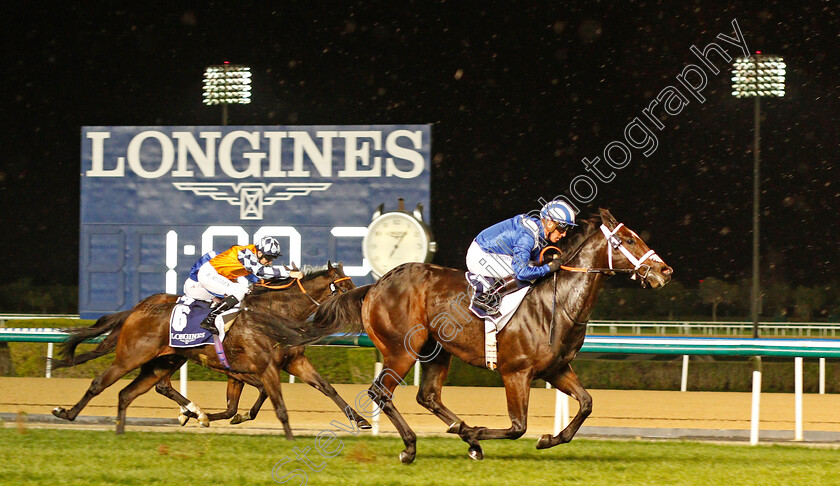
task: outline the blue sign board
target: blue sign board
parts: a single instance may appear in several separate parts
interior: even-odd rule
[[[318,265],[340,260],[357,285],[371,283],[370,267],[361,254],[361,242],[375,209],[384,202],[386,209],[395,209],[398,198],[404,198],[409,208],[421,202],[427,212],[430,205],[430,166],[431,134],[430,125],[355,126],[84,127],[82,131],[79,311],[83,319],[130,308],[144,297],[159,292],[179,293],[193,263],[205,252],[251,243],[266,235],[279,239],[284,254],[276,263]]]

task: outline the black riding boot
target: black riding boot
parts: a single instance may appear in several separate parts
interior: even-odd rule
[[[522,288],[523,285],[517,280],[515,276],[511,275],[498,280],[485,292],[475,296],[474,301],[475,307],[484,311],[487,315],[491,316],[498,313],[502,297]]]
[[[215,319],[221,313],[234,307],[239,301],[234,295],[228,295],[219,303],[215,307],[211,307],[211,310],[207,317],[206,317],[199,326],[215,335],[219,334],[218,328],[215,325]]]

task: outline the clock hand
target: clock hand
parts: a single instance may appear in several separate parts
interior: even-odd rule
[[[403,232],[399,237],[392,251],[389,255],[389,259],[393,255],[398,248],[400,243],[405,236],[406,236],[407,232]]]

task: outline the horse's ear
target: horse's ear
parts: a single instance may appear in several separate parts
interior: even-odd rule
[[[603,208],[599,208],[602,223],[606,226],[611,230],[618,224],[617,220],[613,216],[608,209]]]

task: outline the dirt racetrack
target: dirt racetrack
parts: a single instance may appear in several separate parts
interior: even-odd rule
[[[614,435],[660,437],[698,436],[748,438],[751,401],[748,393],[601,390],[590,390],[593,397],[593,412],[579,435]],[[80,399],[90,384],[88,379],[0,378],[0,413],[8,418],[10,414],[48,415],[55,406],[71,407]],[[505,428],[511,424],[507,415],[504,389],[481,387],[444,387],[443,401],[468,424]],[[293,430],[299,434],[315,433],[330,427],[330,421],[344,418],[334,404],[319,392],[305,384],[283,384],[283,393]],[[823,441],[840,441],[840,395],[805,394],[803,400],[805,438]],[[760,425],[762,436],[784,440],[794,437],[794,394],[763,393],[761,397]],[[445,432],[445,425],[415,402],[416,387],[407,386],[397,390],[394,402],[413,429],[420,434],[436,434]],[[554,431],[555,390],[532,389],[529,410],[528,435],[533,437]],[[151,391],[135,400],[128,410],[128,430],[138,430],[131,423],[131,418],[140,417],[174,419],[179,414],[175,403]],[[209,413],[223,410],[225,403],[225,382],[188,382],[188,396]],[[229,432],[275,433],[281,426],[267,401],[258,418],[246,424],[231,426],[225,421],[215,422],[208,431]],[[117,393],[130,382],[120,381],[92,400],[79,416],[116,416]],[[334,385],[339,392],[354,408],[356,399],[367,387],[362,385]],[[257,397],[256,389],[247,386],[240,405],[240,412],[246,411]],[[381,433],[395,433],[390,421],[382,416]],[[571,414],[577,410],[577,402],[570,399]],[[196,430],[195,421],[186,426]]]

